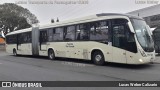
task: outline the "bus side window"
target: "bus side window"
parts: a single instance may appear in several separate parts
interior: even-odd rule
[[[108,21],[97,21],[99,22],[94,22],[90,23],[90,40],[94,40],[103,41],[108,41],[109,35],[108,37],[109,26]]]
[[[125,41],[126,43],[125,36],[125,30],[124,25],[113,25],[113,46],[120,48],[125,49]]]
[[[48,30],[48,41],[51,42],[53,41],[53,29],[51,28],[49,29]]]
[[[47,30],[42,30],[44,31],[40,31],[40,42],[43,43],[48,41],[48,39]]]
[[[77,25],[76,30],[76,40],[89,40],[89,31],[88,24],[79,24],[81,25]]]
[[[89,29],[88,31],[89,27],[88,29],[88,24],[81,24],[80,27],[81,32],[80,33],[80,40],[88,40],[89,38]]]
[[[10,36],[6,36],[6,43],[9,44],[16,44],[17,42],[17,35],[8,35]]]
[[[19,43],[17,44],[23,44],[23,42],[24,38],[22,33],[21,33],[19,34],[18,35],[18,41]]]
[[[61,28],[57,28],[53,29],[53,40],[55,41],[59,41],[63,40],[64,36],[63,33],[64,35],[63,31],[64,33],[64,28],[62,26]]]
[[[66,29],[66,33],[64,38],[66,39],[64,40],[71,40],[71,41],[75,40],[75,26],[68,26]]]
[[[136,53],[137,51],[136,43],[135,41],[134,34],[131,32],[129,27],[127,23],[129,21],[125,19],[113,19],[112,22],[112,31],[113,29],[112,34],[113,32],[112,36],[113,35],[112,39],[113,37],[113,46],[123,49],[127,50],[128,51]]]
[[[23,33],[23,43],[31,43],[31,32],[25,32],[27,33]]]

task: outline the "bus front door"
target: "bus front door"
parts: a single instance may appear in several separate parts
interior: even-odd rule
[[[113,25],[112,28],[112,40],[113,44],[111,45],[113,45],[112,49],[113,57],[112,55],[113,62],[126,63],[127,62],[126,57],[125,42],[126,44],[125,31],[125,26],[123,25]]]

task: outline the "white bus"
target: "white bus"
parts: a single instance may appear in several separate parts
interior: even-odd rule
[[[52,24],[20,30],[9,33],[6,36],[6,41],[7,45],[6,50],[8,53],[12,53],[15,55],[21,54],[22,55],[31,55],[48,56],[49,59],[53,60],[57,57],[72,58],[88,60],[92,60],[96,65],[102,65],[106,62],[112,62],[130,64],[143,64],[151,62],[155,59],[155,55],[154,44],[151,36],[148,31],[149,31],[146,22],[142,19],[138,17],[128,15],[112,13],[101,13],[103,14],[98,14],[91,16],[71,20],[62,22],[57,22]]]

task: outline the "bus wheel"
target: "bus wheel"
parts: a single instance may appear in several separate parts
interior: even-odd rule
[[[92,59],[94,63],[94,64],[99,65],[104,65],[105,62],[103,53],[100,51],[95,51],[93,54]]]
[[[49,50],[48,53],[48,57],[50,60],[54,60],[55,59],[55,55],[53,50]]]
[[[17,53],[15,49],[13,49],[13,55],[16,56],[17,56]]]

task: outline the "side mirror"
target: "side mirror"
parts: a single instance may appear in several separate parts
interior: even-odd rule
[[[148,31],[152,36],[153,34],[150,27],[148,26],[150,25],[147,25]]]
[[[132,33],[135,33],[134,29],[131,22],[126,23],[128,24],[129,28]]]

